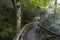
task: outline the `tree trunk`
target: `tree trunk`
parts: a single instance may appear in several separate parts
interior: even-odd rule
[[[21,5],[20,0],[17,4],[17,8],[18,6],[17,11],[17,15],[16,13],[17,17],[17,31],[20,32],[21,28]]]
[[[57,0],[55,0],[55,7],[54,11],[55,15],[55,21],[57,18]]]
[[[12,0],[14,11],[15,16],[16,15],[17,27],[17,32],[20,32],[21,28],[21,7],[20,0],[16,1],[18,0]]]

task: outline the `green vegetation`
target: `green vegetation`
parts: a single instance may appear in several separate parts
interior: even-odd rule
[[[16,24],[15,19],[13,13],[12,15],[13,11],[13,10],[10,4],[2,4],[4,5],[0,4],[0,40],[12,40],[12,39],[16,33],[16,26],[15,22]]]
[[[58,13],[58,18],[60,20],[60,17],[59,18],[60,14],[59,13],[60,13],[60,8],[59,7],[57,9],[56,6],[55,6],[56,4],[51,4],[52,1],[54,1],[54,0],[21,0],[21,13],[22,13],[22,16],[21,16],[21,25],[22,27],[27,24],[30,23],[34,22],[34,21],[36,21],[36,20],[43,20],[43,23],[42,24],[44,26],[49,28],[51,26],[51,23],[52,25],[55,24],[53,22],[55,22],[55,14],[56,12],[55,11],[57,10],[57,13]],[[11,0],[6,0],[6,1],[5,0],[0,0],[0,40],[12,40],[13,38],[16,34],[18,32],[16,31],[17,26],[16,25],[17,25],[17,20],[18,19],[16,15],[18,14],[16,12],[17,12],[17,9],[19,9],[19,5],[18,8],[14,11],[14,7],[17,7],[16,3],[15,4],[12,4],[12,1]],[[58,24],[58,28],[60,28],[60,24]],[[57,28],[52,28],[52,31]],[[59,30],[57,30],[57,33],[59,31],[60,34],[60,31]],[[15,1],[17,2],[16,0]],[[56,8],[56,9],[55,9]],[[59,21],[60,22],[60,21]],[[57,23],[57,22],[56,22]]]

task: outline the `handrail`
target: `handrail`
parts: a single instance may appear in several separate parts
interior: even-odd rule
[[[19,40],[19,39],[27,26],[33,23],[28,23],[30,24],[27,24],[22,28],[20,32],[16,34],[16,36],[12,39],[15,40]]]
[[[56,32],[54,32],[50,30],[49,29],[42,26],[38,25],[39,26],[47,31],[52,34],[60,37],[60,34]]]
[[[36,23],[37,22],[33,22],[33,23],[26,24],[18,34],[17,32],[17,35],[12,39],[15,40],[19,40],[26,27],[31,24]],[[54,32],[50,30],[47,28],[43,27],[43,26],[38,24],[38,26],[42,28],[48,32],[59,37],[60,37],[60,33],[59,35],[57,32]]]

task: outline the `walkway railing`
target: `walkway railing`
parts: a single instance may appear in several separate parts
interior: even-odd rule
[[[37,26],[39,26],[40,28],[41,39],[40,40],[60,40],[60,34],[58,32],[55,32],[49,29],[47,27],[44,27],[48,25],[49,26],[49,25],[52,24],[53,21],[55,20],[53,19],[54,18],[54,14],[50,16],[43,19],[43,22],[46,22],[46,23],[43,23],[41,26],[40,24],[37,24]],[[27,24],[22,29],[19,33],[17,33],[17,35],[13,38],[13,40],[25,40],[25,37],[26,37],[25,33],[31,29],[34,28],[33,26],[36,22],[33,23]],[[51,20],[47,22],[46,20]],[[46,19],[46,18],[48,18]],[[46,24],[47,23],[47,25]],[[49,23],[51,23],[49,24]]]
[[[40,30],[42,40],[60,40],[60,34],[59,34],[56,32],[49,30],[49,29],[42,26],[38,25],[41,29]],[[26,29],[30,27],[35,23],[31,23],[26,25],[25,25],[20,32],[20,33],[17,34],[13,40],[24,40],[25,38],[24,39],[26,31],[31,29]]]

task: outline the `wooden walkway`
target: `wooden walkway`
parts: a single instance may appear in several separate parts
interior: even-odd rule
[[[12,39],[15,40],[47,40],[48,38],[48,40],[52,39],[50,40],[60,40],[60,34],[56,32],[52,31],[49,29],[44,27],[38,23],[34,22],[35,23],[31,23],[24,26],[24,28],[22,28],[22,30]],[[49,38],[50,38],[50,39],[49,39]]]

